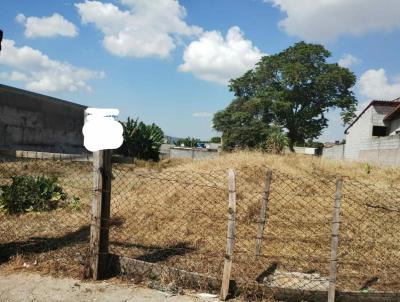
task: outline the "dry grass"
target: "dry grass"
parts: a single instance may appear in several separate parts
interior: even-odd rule
[[[370,279],[378,275],[380,281],[369,290],[400,291],[398,268],[400,264],[399,220],[400,193],[394,184],[399,181],[400,170],[373,166],[369,174],[364,164],[356,163],[325,161],[318,158],[296,155],[274,156],[251,152],[241,152],[225,155],[213,160],[187,162],[147,176],[128,175],[124,169],[116,172],[120,177],[119,182],[124,189],[115,188],[113,213],[124,220],[123,229],[115,228],[111,236],[118,243],[112,247],[117,252],[134,257],[142,257],[160,249],[171,249],[179,255],[161,259],[175,266],[215,275],[220,274],[225,247],[226,225],[226,169],[232,167],[236,170],[238,191],[237,236],[235,251],[234,278],[248,281],[253,280],[273,263],[278,263],[279,271],[294,272],[317,272],[324,278],[329,277],[329,266],[332,212],[336,177],[340,175],[345,176],[340,247],[339,288],[346,290],[358,290]],[[272,168],[275,172],[271,191],[268,222],[266,228],[262,258],[256,260],[254,256],[255,241],[262,198],[265,167]],[[293,278],[291,287],[313,288],[316,284]],[[195,249],[182,256],[174,247],[185,242]],[[120,242],[141,243],[140,247],[123,247]],[[181,250],[188,251],[185,245]]]
[[[166,160],[156,164],[137,163],[136,167],[124,164],[115,164],[113,168],[112,205],[112,216],[115,220],[110,232],[111,251],[149,261],[166,263],[175,267],[220,276],[225,252],[226,234],[227,191],[226,169],[234,168],[237,175],[237,232],[233,274],[236,279],[248,282],[253,281],[273,263],[277,263],[279,272],[316,272],[327,278],[329,270],[331,219],[336,175],[346,176],[344,182],[338,280],[340,289],[357,290],[372,277],[378,276],[381,280],[372,286],[371,290],[400,291],[400,215],[400,193],[397,185],[400,180],[400,169],[373,167],[368,174],[365,164],[355,163],[326,161],[319,158],[295,155],[269,155],[253,152],[238,152],[207,161],[176,161]],[[37,162],[23,166],[19,163],[11,170],[0,164],[0,173],[2,177],[23,173],[56,173],[68,195],[81,197],[83,210],[77,213],[66,207],[51,213],[25,214],[18,217],[0,217],[0,234],[8,234],[0,238],[0,245],[16,241],[24,244],[33,237],[50,238],[59,238],[54,242],[64,242],[51,251],[28,253],[28,257],[41,257],[38,266],[40,270],[76,274],[82,266],[72,260],[77,252],[82,253],[87,242],[87,228],[91,188],[91,167],[81,163],[50,163],[39,166]],[[269,216],[264,235],[262,256],[256,260],[254,253],[259,211],[263,196],[263,185],[266,167],[274,169],[269,208]],[[314,285],[294,278],[292,286],[309,288]]]
[[[182,171],[202,171],[225,170],[229,168],[234,168],[237,170],[264,167],[275,169],[287,174],[300,176],[305,175],[310,175],[326,177],[343,176],[358,180],[386,186],[397,186],[400,181],[400,169],[387,167],[375,166],[370,166],[371,172],[367,174],[367,165],[364,163],[341,161],[325,160],[320,157],[316,157],[296,154],[276,155],[268,154],[268,155],[258,152],[250,152],[242,151],[234,153],[227,153],[213,160],[184,162],[174,169]]]

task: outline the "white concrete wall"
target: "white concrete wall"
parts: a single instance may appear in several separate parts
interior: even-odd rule
[[[328,148],[324,148],[323,147],[322,158],[326,159],[335,160],[342,160],[344,159],[345,145],[346,144],[339,144],[341,145],[336,145]]]
[[[359,152],[363,143],[369,141],[372,137],[372,120],[373,118],[372,113],[373,109],[371,106],[349,129],[346,135],[346,144],[345,151],[344,155],[345,159],[350,159],[357,160],[359,156]]]

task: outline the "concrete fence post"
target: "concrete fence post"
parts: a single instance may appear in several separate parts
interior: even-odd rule
[[[112,150],[102,150],[93,153],[93,194],[90,233],[89,261],[87,262],[86,277],[94,280],[98,280],[105,277],[108,260],[109,230],[110,210],[111,185],[112,167],[111,161]]]

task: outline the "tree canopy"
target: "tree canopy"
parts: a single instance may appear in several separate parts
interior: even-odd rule
[[[227,108],[216,113],[213,118],[214,128],[222,133],[222,137],[225,149],[240,148],[257,148],[265,146],[266,142],[270,133],[276,134],[277,127],[285,132],[289,141],[289,146],[293,151],[293,145],[317,138],[328,125],[327,112],[333,109],[340,109],[343,124],[349,123],[353,117],[356,109],[357,101],[351,89],[356,81],[355,75],[348,69],[340,66],[336,63],[328,63],[327,60],[332,54],[321,45],[299,42],[277,54],[263,57],[257,64],[255,68],[246,72],[243,76],[231,80],[229,87],[236,97]]]
[[[213,137],[211,137],[210,142],[213,143],[221,143],[221,137],[217,136]]]

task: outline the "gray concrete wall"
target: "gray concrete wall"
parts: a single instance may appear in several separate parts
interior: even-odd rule
[[[383,120],[386,115],[393,110],[394,107],[388,106],[382,106],[376,105],[371,107],[372,111],[372,124],[375,126],[386,126],[385,122]]]
[[[345,145],[343,144],[339,144],[341,145],[337,145],[327,148],[323,148],[322,154],[322,158],[326,159],[335,160],[342,160],[344,159]]]
[[[323,151],[322,157],[326,159],[340,160],[341,159],[357,161],[389,166],[398,167],[400,166],[400,134],[381,137],[373,137],[364,140],[360,140],[357,145],[358,150],[357,154],[357,158],[347,157],[348,151],[347,153],[348,144],[344,145],[339,145],[329,148],[324,148]]]
[[[170,158],[186,158],[197,159],[197,160],[214,158],[219,156],[219,154],[217,150],[202,149],[177,147],[174,147],[170,149],[170,155],[169,153]]]
[[[370,140],[364,142],[361,146],[358,160],[371,163],[392,166],[400,166],[400,135],[390,135],[392,136],[380,137],[374,137]]]
[[[30,92],[14,88],[8,86],[0,85],[0,149],[35,151],[59,153],[84,153],[82,129],[84,121],[84,114],[85,106],[72,103]]]

